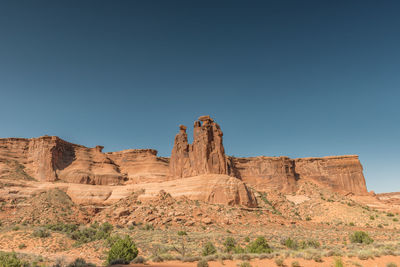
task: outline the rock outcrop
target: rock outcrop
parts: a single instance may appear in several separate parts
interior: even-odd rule
[[[293,192],[296,188],[296,184],[297,174],[296,176],[294,161],[287,157],[257,157],[241,158],[229,157],[230,167],[230,175],[235,176],[241,179],[246,183],[252,186],[259,191],[268,190],[278,190],[288,192]]]
[[[68,185],[67,193],[75,203],[85,205],[102,205],[111,204],[121,199],[130,195],[134,192],[142,192],[139,197],[140,200],[150,200],[158,195],[161,190],[167,192],[172,196],[177,198],[182,197],[186,197],[192,200],[199,200],[215,204],[234,205],[241,205],[249,207],[254,207],[258,205],[254,195],[243,182],[236,178],[225,175],[214,175],[211,174],[180,179],[178,183],[175,181],[166,181],[159,183],[148,183],[134,184],[122,186],[106,186]]]
[[[334,156],[318,158],[303,158],[295,159],[295,170],[301,180],[309,180],[326,187],[330,188],[335,191],[344,194],[367,195],[368,193],[365,180],[363,173],[363,169],[358,157],[354,155],[348,155],[346,156]]]
[[[157,150],[128,150],[119,152],[107,153],[102,152],[103,146],[97,146],[94,148],[89,148],[67,142],[55,136],[44,136],[42,137],[29,139],[19,138],[10,138],[0,139],[0,177],[14,177],[20,179],[33,179],[41,181],[53,182],[57,180],[73,183],[100,185],[112,185],[121,184],[127,182],[131,179],[135,182],[151,177],[152,181],[157,178],[164,179],[168,171],[168,160],[157,158]]]
[[[8,138],[0,139],[0,178],[5,178],[13,180],[36,180],[42,182],[62,181],[69,183],[93,185],[107,185],[120,186],[162,183],[172,191],[173,184],[179,188],[182,178],[198,177],[187,182],[196,183],[201,187],[196,187],[192,184],[187,190],[208,188],[206,182],[195,179],[205,179],[223,188],[239,188],[234,190],[223,191],[219,190],[207,193],[207,200],[228,203],[245,203],[252,205],[252,196],[245,197],[247,190],[246,184],[258,191],[278,190],[285,192],[292,192],[297,190],[298,184],[304,181],[309,181],[343,194],[364,195],[368,194],[361,164],[357,156],[341,156],[318,158],[307,158],[291,159],[287,157],[261,157],[239,158],[226,156],[223,144],[223,134],[219,125],[210,116],[202,116],[194,123],[193,136],[193,143],[189,144],[185,126],[179,125],[180,131],[176,136],[170,159],[157,156],[157,151],[152,149],[132,149],[115,152],[103,153],[103,146],[97,146],[92,148],[70,143],[55,136],[45,136],[31,139],[19,138]],[[71,190],[70,195],[75,198],[92,199],[96,202],[96,197],[90,197],[90,193],[96,195],[99,202],[119,197],[96,190],[75,195]],[[228,196],[228,192],[232,192],[233,196]],[[206,175],[214,175],[212,179]],[[241,199],[239,202],[232,199]],[[233,179],[228,179],[228,174]],[[203,194],[201,199],[205,199]]]
[[[173,149],[171,154],[170,167],[170,172],[173,177],[187,177],[205,174],[228,174],[227,162],[222,138],[223,134],[218,124],[208,116],[202,116],[194,123],[193,138],[193,144],[188,144],[188,140],[186,130],[186,126],[180,125],[180,132],[176,135]]]

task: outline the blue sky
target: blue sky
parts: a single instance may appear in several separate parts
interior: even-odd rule
[[[399,173],[400,101],[400,15],[400,2],[396,1],[40,1],[0,1],[0,110],[1,118],[0,137],[35,137],[43,135],[57,135],[69,141],[89,146],[104,145],[107,152],[132,148],[156,148],[161,156],[169,156],[179,124],[188,125],[190,135],[193,122],[198,116],[209,114],[222,126],[226,154],[238,156],[255,156],[259,155],[299,157],[358,154],[364,167],[368,189],[378,192],[400,191]]]

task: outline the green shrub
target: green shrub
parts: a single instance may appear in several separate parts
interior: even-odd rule
[[[237,244],[233,251],[235,254],[241,254],[245,253],[245,249],[243,248],[238,244],[238,246]]]
[[[0,252],[0,266],[9,267],[28,267],[29,265],[29,264],[21,260],[17,257],[16,253],[14,253]]]
[[[208,260],[202,259],[199,261],[198,260],[197,267],[209,267],[209,265],[207,261]]]
[[[386,267],[397,267],[397,264],[396,264],[392,262],[388,263],[387,262]]]
[[[247,248],[248,252],[253,253],[261,254],[262,253],[268,253],[272,252],[272,250],[264,237],[260,236],[254,241],[248,244]]]
[[[343,262],[341,258],[336,258],[334,262],[334,267],[344,267],[344,266]]]
[[[108,253],[107,262],[110,263],[116,260],[120,260],[123,264],[126,264],[130,262],[134,259],[135,259],[138,254],[138,251],[135,244],[131,238],[131,237],[127,235],[115,241]]]
[[[388,215],[386,216],[391,217],[392,217],[396,216],[392,213],[390,212],[386,214]]]
[[[185,231],[178,231],[177,235],[178,234],[180,236],[186,236],[187,234],[187,232]]]
[[[69,234],[77,230],[78,229],[78,225],[72,224],[56,223],[58,224],[49,224],[45,226],[49,230],[58,232],[65,233]]]
[[[320,247],[320,243],[318,241],[314,240],[302,240],[300,241],[294,240],[289,237],[290,238],[288,238],[281,240],[281,244],[287,247],[287,248],[296,250],[299,249],[314,248],[318,248]]]
[[[313,248],[319,248],[321,246],[319,242],[315,240],[308,240],[304,241],[300,241],[298,245],[298,246],[300,249]]]
[[[366,232],[361,231],[357,231],[350,235],[350,241],[353,243],[367,244],[371,244],[374,240],[370,237],[369,236]]]
[[[96,265],[89,263],[87,263],[84,259],[80,258],[78,258],[73,262],[66,266],[69,267],[95,267]]]
[[[18,248],[21,249],[23,249],[27,247],[24,243],[20,243],[22,244],[19,244]]]
[[[206,256],[216,254],[217,251],[215,247],[212,242],[207,242],[203,248],[202,253],[203,256]]]
[[[288,238],[287,238],[281,241],[281,244],[286,246],[287,248],[294,249],[298,249],[298,243],[297,241],[290,238],[290,237]]]
[[[299,262],[297,261],[293,261],[291,264],[292,267],[300,267],[301,266]]]
[[[225,251],[229,253],[229,252],[233,252],[234,251],[236,246],[236,242],[234,238],[230,237],[226,238],[226,239],[223,244],[225,248]]]
[[[242,267],[252,267],[252,265],[247,261],[243,262],[242,262],[237,266]]]
[[[355,225],[352,221],[351,223],[350,221],[349,226],[355,226]]]
[[[71,232],[71,230],[75,227],[67,228],[68,234],[68,235],[71,239],[76,240],[77,244],[82,244],[91,242],[97,240],[107,239],[109,238],[112,231],[113,227],[111,224],[106,222],[101,225],[100,226],[97,222],[89,226],[91,227],[87,227],[80,229],[76,229]]]
[[[40,229],[36,229],[32,234],[32,236],[41,238],[45,238],[50,236],[50,232],[47,229],[43,228],[38,228]]]

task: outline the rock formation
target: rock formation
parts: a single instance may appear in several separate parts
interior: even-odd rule
[[[22,179],[34,179],[41,181],[53,182],[57,180],[73,183],[104,185],[120,184],[131,179],[133,183],[138,180],[146,180],[149,176],[152,181],[160,177],[164,180],[168,170],[168,161],[160,158],[156,157],[157,151],[153,150],[128,150],[119,152],[107,153],[102,152],[103,146],[97,146],[94,148],[89,148],[67,142],[57,137],[44,136],[42,137],[29,139],[19,138],[10,138],[0,139],[0,177],[18,177]]]
[[[176,135],[173,149],[171,154],[170,167],[170,172],[173,177],[187,177],[205,174],[227,174],[227,162],[223,145],[222,137],[223,135],[219,125],[212,120],[209,116],[202,116],[194,123],[193,140],[193,144],[188,144],[188,141],[186,131],[186,126],[180,125],[180,132]]]
[[[351,193],[357,195],[368,195],[365,179],[363,173],[363,169],[358,157],[354,155],[348,155],[346,156],[334,156],[319,158],[303,158],[295,159],[295,172],[299,175],[299,179],[313,181],[313,182],[332,189],[337,192],[347,194]]]
[[[246,183],[252,186],[256,189],[260,191],[273,189],[288,192],[294,191],[296,188],[296,175],[294,161],[287,157],[260,157],[240,158],[230,157],[230,171],[232,176],[235,176],[241,179]]]
[[[307,158],[291,159],[287,157],[255,157],[245,158],[227,157],[225,154],[220,126],[208,116],[202,116],[194,123],[193,136],[193,143],[189,144],[185,126],[179,125],[180,131],[176,136],[170,159],[157,156],[157,151],[152,149],[132,149],[116,152],[103,153],[102,145],[91,148],[67,142],[55,136],[45,136],[31,139],[19,138],[8,138],[0,139],[0,179],[19,180],[35,180],[41,183],[59,181],[78,185],[68,187],[68,194],[75,199],[90,199],[95,203],[119,199],[132,189],[131,185],[151,191],[151,187],[162,189],[159,185],[175,192],[189,190],[209,190],[201,193],[201,199],[221,203],[254,205],[253,196],[248,187],[259,191],[278,190],[284,192],[292,192],[297,190],[299,184],[305,181],[310,181],[321,186],[343,194],[363,196],[368,194],[361,164],[357,156],[341,156],[318,158]],[[88,185],[123,186],[119,190],[95,188],[90,191]],[[78,191],[82,188],[79,184],[86,184],[86,193]],[[197,177],[185,180],[188,186],[183,186],[183,178]],[[195,193],[187,192],[190,196],[195,197]]]

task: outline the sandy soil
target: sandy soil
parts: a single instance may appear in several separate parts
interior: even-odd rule
[[[357,263],[364,267],[385,267],[387,263],[393,262],[399,265],[400,263],[400,256],[383,256],[378,258],[366,260],[360,260],[357,258],[341,258],[345,266],[357,266],[353,263]],[[301,266],[308,267],[312,267],[333,266],[335,259],[336,258],[331,257],[327,258],[323,258],[323,262],[319,263],[313,261],[301,259],[285,259],[284,263],[286,267],[287,266],[291,266],[291,263],[295,261],[299,262]],[[148,266],[155,267],[196,267],[198,263],[185,263],[177,261],[169,261],[171,262],[153,263],[149,262],[148,264],[138,264],[128,265],[131,267],[144,267]],[[232,261],[227,261],[222,262],[218,261],[214,262],[209,262],[209,267],[237,267],[242,261],[238,260]],[[260,260],[256,259],[249,262],[254,267],[277,266],[274,259],[266,259]]]

